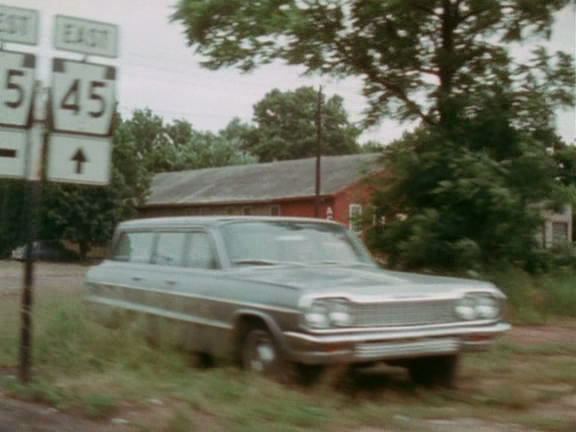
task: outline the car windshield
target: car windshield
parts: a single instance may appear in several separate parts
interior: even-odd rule
[[[333,224],[306,222],[283,221],[232,222],[223,226],[223,235],[231,262],[235,265],[265,265],[288,264],[372,264],[371,259],[361,244],[349,236],[343,227]]]

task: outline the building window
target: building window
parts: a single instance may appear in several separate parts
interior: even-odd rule
[[[243,215],[252,215],[252,208],[250,207],[243,207],[242,212]]]
[[[273,216],[280,216],[280,207],[279,205],[275,205],[270,207],[270,215]]]
[[[569,241],[568,234],[568,222],[552,222],[552,240],[553,244],[561,243]]]
[[[349,204],[349,214],[348,221],[349,229],[355,232],[359,232],[362,231],[362,206],[359,204]]]

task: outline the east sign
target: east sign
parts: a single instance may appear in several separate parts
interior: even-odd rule
[[[0,5],[0,42],[9,42],[28,45],[36,45],[38,42],[38,15],[37,11],[33,10],[14,7],[4,5]]]
[[[59,50],[67,51],[97,56],[114,58],[118,56],[118,27],[112,24],[59,15],[55,17],[54,47]]]

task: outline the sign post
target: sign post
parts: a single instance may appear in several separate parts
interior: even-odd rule
[[[42,87],[36,80],[36,58],[33,54],[5,50],[4,43],[38,45],[39,18],[37,11],[0,4],[0,177],[28,179],[28,196],[25,263],[22,294],[19,369],[19,378],[24,383],[29,382],[32,350],[32,316],[34,273],[33,247],[37,232],[35,215],[41,199],[42,184],[44,180],[95,185],[107,185],[110,179],[112,121],[116,104],[116,67],[86,62],[88,55],[113,58],[118,57],[118,26],[111,24],[65,16],[55,16],[54,49],[84,54],[84,61],[55,58],[52,64],[52,90],[49,102],[45,100]],[[50,142],[46,141],[46,125],[50,130]]]
[[[36,58],[33,54],[4,50],[4,43],[36,45],[38,41],[38,16],[37,11],[0,5],[0,79],[0,177],[19,178],[28,178],[31,158],[30,153],[32,147],[30,130],[33,120],[33,102],[36,92]],[[32,316],[34,273],[34,264],[32,248],[36,235],[34,216],[40,199],[41,185],[38,181],[29,182],[28,195],[25,262],[20,314],[21,320],[19,360],[19,379],[26,384],[30,377],[32,337]]]

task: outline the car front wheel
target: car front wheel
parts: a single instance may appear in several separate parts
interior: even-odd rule
[[[257,328],[253,328],[248,331],[241,349],[241,357],[242,367],[246,370],[265,376],[274,380],[286,383],[294,380],[295,365],[285,359],[275,340],[268,330]]]

